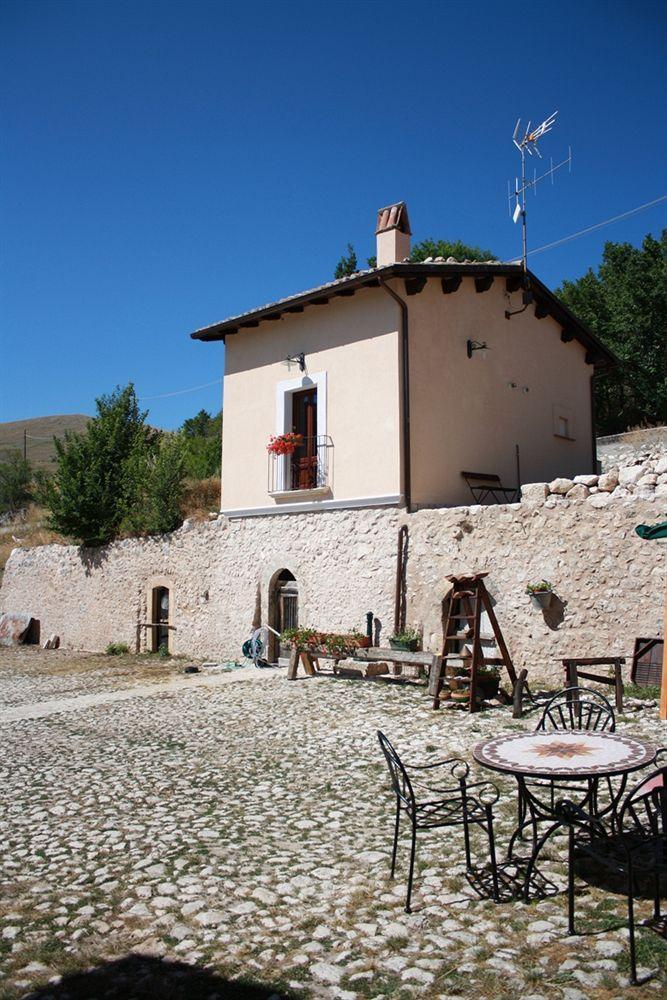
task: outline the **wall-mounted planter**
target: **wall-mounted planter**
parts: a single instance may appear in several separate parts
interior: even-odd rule
[[[534,608],[543,610],[548,608],[550,606],[553,595],[553,591],[538,591],[529,595],[532,604]]]

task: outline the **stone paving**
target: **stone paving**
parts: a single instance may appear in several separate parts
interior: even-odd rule
[[[627,995],[625,900],[582,884],[577,909],[582,936],[567,939],[564,895],[526,905],[480,900],[464,877],[461,831],[437,831],[421,836],[413,914],[403,912],[408,844],[402,844],[397,881],[388,879],[393,806],[375,734],[382,727],[408,758],[469,755],[475,741],[505,730],[535,727],[534,715],[516,723],[505,708],[472,715],[456,710],[431,712],[425,690],[379,682],[318,678],[289,683],[281,670],[191,677],[192,685],[173,688],[174,663],[122,701],[56,708],[63,692],[58,672],[48,681],[49,653],[30,658],[5,650],[0,653],[0,691],[23,701],[52,701],[56,707],[43,717],[3,721],[0,739],[0,997],[65,997],[68,975],[136,954],[145,964],[160,958],[177,962],[181,984],[187,968],[207,969],[211,982],[245,984],[249,992],[154,990],[152,996],[300,996],[339,999],[434,997],[612,998]],[[106,671],[116,669],[116,688],[129,687],[128,671],[80,656],[67,676],[66,698],[110,690]],[[667,745],[667,728],[658,724],[655,708],[621,717],[619,729]],[[652,931],[639,930],[640,965],[667,969],[667,947]],[[500,849],[507,843],[515,811],[515,789],[502,779],[497,828]],[[561,888],[565,883],[564,840],[556,840],[542,869]],[[665,982],[659,977],[631,992],[637,998],[659,996]],[[93,990],[76,996],[145,996],[128,990]],[[483,834],[473,834],[473,852],[483,864],[486,846]]]

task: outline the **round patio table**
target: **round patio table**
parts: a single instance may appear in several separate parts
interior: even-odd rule
[[[570,833],[570,877],[573,877],[572,858],[574,825],[598,824],[605,816],[610,815],[613,828],[617,821],[617,808],[625,789],[629,774],[651,764],[657,748],[632,737],[616,733],[576,730],[563,731],[505,734],[477,744],[473,750],[473,758],[484,767],[513,776],[517,781],[519,792],[525,801],[530,818],[521,819],[511,838],[507,856],[511,860],[515,843],[525,828],[532,827],[532,852],[529,859],[524,884],[524,899],[529,899],[531,877],[539,854],[550,837],[560,828],[567,827]],[[622,777],[617,790],[608,782],[610,802],[602,808],[598,800],[599,779],[617,777]],[[554,791],[563,793],[578,789],[577,782],[581,787],[581,796],[573,806],[571,796],[555,798]],[[538,839],[537,822],[549,822],[549,829]],[[546,788],[551,792],[546,801],[540,794]],[[554,782],[568,782],[566,787],[554,786]],[[573,914],[569,925],[573,928]]]

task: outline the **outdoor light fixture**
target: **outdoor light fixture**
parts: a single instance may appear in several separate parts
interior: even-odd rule
[[[287,364],[292,363],[297,363],[299,366],[301,372],[304,372],[306,367],[305,358],[304,352],[300,352],[289,356],[285,359]]]
[[[481,357],[485,356],[484,352],[488,349],[486,342],[480,342],[473,340],[467,339],[467,356],[469,359],[473,357],[473,352],[478,351],[482,351]]]

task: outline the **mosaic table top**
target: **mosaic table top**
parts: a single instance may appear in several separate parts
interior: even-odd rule
[[[655,747],[625,735],[584,730],[512,734],[503,735],[476,745],[473,751],[474,758],[481,764],[495,770],[522,775],[548,777],[582,777],[612,775],[636,770],[650,763],[655,755]]]

